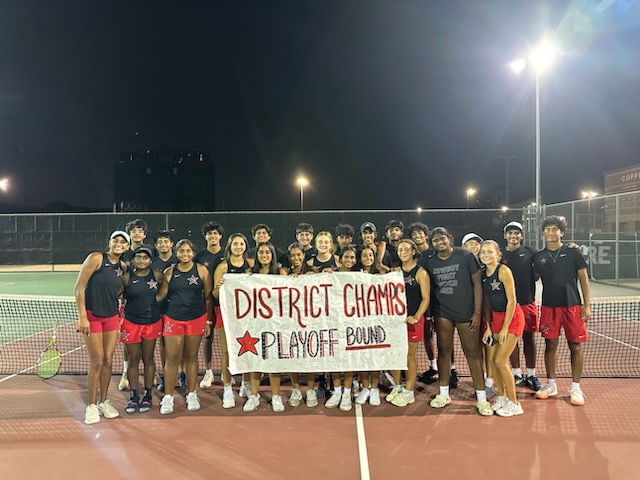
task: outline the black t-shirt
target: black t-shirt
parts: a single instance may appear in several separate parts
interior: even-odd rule
[[[162,272],[167,268],[175,265],[179,262],[176,256],[172,254],[166,261],[162,260],[159,255],[154,257],[151,264],[151,270],[158,270]]]
[[[535,274],[533,266],[533,258],[535,253],[533,249],[524,245],[522,245],[514,251],[503,250],[502,263],[508,265],[513,274],[515,284],[516,294],[518,304],[523,305],[529,304],[535,302]]]
[[[387,241],[386,244],[385,253],[382,260],[382,264],[388,267],[395,267],[400,266],[402,262],[400,260],[397,253],[396,247]]]
[[[207,249],[202,250],[197,253],[194,259],[194,262],[199,263],[206,267],[212,276],[216,268],[225,258],[225,253],[222,247],[218,252],[214,254]]]
[[[407,315],[414,315],[417,311],[422,301],[421,289],[416,277],[418,272],[422,267],[417,265],[409,271],[402,270],[404,278],[405,290],[407,302]]]
[[[427,251],[421,252],[421,256],[417,258],[416,263],[417,261],[417,264],[426,269],[427,260],[432,256],[436,255],[436,251],[432,248],[431,247],[426,250]]]
[[[471,278],[473,274],[479,271],[478,263],[473,254],[469,251],[455,246],[452,254],[445,261],[436,254],[427,259],[426,266],[431,279],[431,308],[434,316],[447,318],[457,323],[470,323],[474,308],[474,299],[473,284]]]
[[[562,245],[559,250],[551,251],[546,248],[534,254],[534,269],[540,276],[543,284],[542,305],[552,307],[564,307],[581,305],[582,303],[577,284],[579,270],[588,268],[585,260],[579,250]]]

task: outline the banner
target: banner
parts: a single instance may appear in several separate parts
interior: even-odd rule
[[[220,294],[220,305],[228,347],[231,373],[262,372],[268,373],[402,370],[407,368],[406,299],[403,276],[398,272],[382,275],[372,275],[359,272],[337,272],[298,276],[225,274]]]

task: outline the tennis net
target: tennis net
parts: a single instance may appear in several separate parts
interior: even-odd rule
[[[47,346],[55,331],[58,347],[62,356],[61,374],[87,374],[88,362],[83,336],[76,332],[77,311],[73,297],[34,296],[26,295],[0,295],[0,375],[33,374],[40,354]],[[587,325],[591,340],[585,345],[584,377],[640,377],[640,296],[634,297],[602,297],[592,299],[592,318]],[[557,377],[571,376],[569,349],[562,337],[558,348]],[[539,376],[544,377],[544,342],[540,335],[535,334],[538,349],[537,370]],[[460,346],[457,340],[454,354],[459,374],[468,375],[469,371]],[[215,334],[213,368],[219,372],[221,363],[221,353],[218,335]],[[114,375],[122,372],[122,346],[118,345],[114,356],[113,367]],[[420,348],[418,356],[419,371],[425,371],[429,366],[424,349]],[[204,360],[200,348],[200,369],[204,371]],[[159,351],[156,351],[156,365],[160,365]]]

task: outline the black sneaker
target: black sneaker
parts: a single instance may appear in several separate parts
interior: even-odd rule
[[[452,369],[450,374],[449,387],[452,389],[458,388],[459,384],[459,380],[458,376],[457,371],[456,369]]]
[[[521,375],[514,375],[514,378],[515,386],[522,387],[526,387],[528,386],[526,378]]]
[[[438,380],[438,371],[430,367],[428,370],[421,374],[418,378],[419,381],[426,384],[431,384]]]
[[[525,382],[526,382],[525,386],[534,391],[539,391],[541,387],[541,384],[538,378],[534,375],[532,376],[527,376]]]
[[[139,408],[138,399],[137,397],[132,397],[128,402],[125,408],[125,412],[129,414],[133,414],[137,412]]]
[[[165,387],[164,386],[164,374],[159,374],[159,382],[156,387],[158,391],[163,392],[164,392]]]
[[[186,388],[187,386],[186,377],[186,373],[184,372],[180,372],[178,376],[179,382],[179,388]]]

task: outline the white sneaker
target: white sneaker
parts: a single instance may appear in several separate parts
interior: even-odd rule
[[[120,416],[119,411],[111,405],[110,400],[106,400],[97,404],[97,407],[100,415],[108,419],[116,418]]]
[[[396,396],[400,394],[402,390],[402,386],[401,385],[398,385],[394,386],[390,393],[384,399],[388,402],[392,402],[392,401],[395,397]]]
[[[122,391],[128,389],[129,387],[129,382],[128,380],[126,370],[122,375],[118,385],[118,390]]]
[[[582,406],[586,403],[584,398],[585,396],[580,387],[571,387],[569,388],[570,398],[571,404],[575,406]]]
[[[249,398],[251,394],[250,389],[250,382],[244,381],[241,384],[239,392],[239,396],[243,398]]]
[[[344,394],[341,396],[341,400],[339,405],[339,409],[342,411],[350,411],[352,408],[352,402],[350,393],[349,395]]]
[[[273,412],[278,413],[284,412],[285,408],[282,399],[283,398],[279,395],[274,395],[273,394],[271,404],[272,402],[272,408]]]
[[[446,397],[442,395],[438,394],[431,400],[430,405],[433,408],[443,408],[451,403],[451,398],[448,396]]]
[[[211,387],[212,383],[213,383],[215,378],[213,373],[208,370],[205,373],[203,378],[200,383],[200,388],[207,388]]]
[[[233,390],[230,388],[225,388],[223,391],[223,408],[227,409],[232,408],[234,408],[236,404],[235,400],[235,396]]]
[[[187,394],[186,397],[187,410],[190,411],[196,411],[200,409],[200,404],[196,391],[192,391]]]
[[[499,396],[492,402],[491,407],[495,413],[496,412],[505,406],[508,401],[508,398],[503,396]]]
[[[316,391],[312,388],[308,388],[306,392],[306,406],[309,407],[314,407],[318,405],[317,395]]]
[[[415,399],[414,392],[407,390],[403,388],[401,392],[393,398],[393,399],[390,403],[393,405],[400,407],[404,407],[410,404],[415,403]]]
[[[375,388],[370,390],[369,400],[369,404],[372,406],[379,406],[381,405],[380,394],[379,389]]]
[[[342,395],[341,393],[334,390],[331,395],[331,396],[325,403],[325,407],[330,409],[335,408],[340,404]]]
[[[540,399],[546,399],[550,397],[556,396],[558,395],[557,384],[553,383],[554,384],[543,384],[539,390],[535,393],[535,398]]]
[[[243,407],[243,411],[246,413],[252,412],[256,411],[260,403],[260,399],[259,395],[249,395]]]
[[[354,376],[352,382],[352,391],[354,396],[357,396],[362,388],[364,388],[359,379],[357,376]]]
[[[295,407],[299,405],[302,399],[302,393],[299,388],[293,388],[290,395],[288,402],[290,406]]]
[[[507,403],[500,409],[495,412],[498,416],[505,417],[510,417],[518,415],[522,415],[524,412],[522,407],[520,403],[514,404],[511,400],[507,400]]]
[[[482,401],[478,400],[475,405],[478,412],[481,416],[492,416],[494,413],[490,403],[486,400]]]
[[[356,404],[363,405],[366,403],[370,395],[370,390],[367,388],[362,388],[356,397],[354,401]]]
[[[160,403],[160,414],[164,415],[173,413],[174,409],[174,399],[172,395],[164,395]]]
[[[86,407],[85,411],[85,415],[84,424],[94,424],[100,422],[100,416],[98,408],[96,404],[91,404]]]

